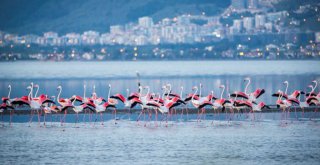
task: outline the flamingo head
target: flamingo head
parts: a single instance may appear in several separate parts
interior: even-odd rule
[[[31,90],[31,88],[33,87],[29,86],[25,89],[27,90]]]
[[[40,86],[37,84],[35,84],[34,87],[37,88]]]
[[[111,88],[111,84],[108,84],[108,87]]]
[[[57,88],[58,91],[60,89],[61,91],[62,87],[60,84]]]
[[[244,81],[250,81],[250,77],[246,77],[245,79],[244,77]]]
[[[199,87],[195,86],[191,89],[194,90],[199,89],[197,88]]]
[[[308,85],[309,88],[313,89],[313,86],[312,85]]]
[[[225,88],[225,85],[220,85],[219,88]]]
[[[8,85],[8,89],[11,89],[11,85]]]
[[[182,85],[181,87],[182,91],[184,88]]]
[[[202,83],[200,83],[199,86],[201,89],[203,87]]]
[[[313,80],[312,83],[316,84],[318,82],[315,80]]]
[[[127,87],[126,91],[129,92],[129,89]]]
[[[149,86],[145,86],[142,88],[147,89],[149,88]]]
[[[283,84],[288,84],[288,81],[284,81]]]

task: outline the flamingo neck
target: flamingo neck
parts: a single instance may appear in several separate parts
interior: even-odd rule
[[[32,82],[31,85],[31,90],[30,97],[32,101],[33,97],[32,95],[33,93],[33,88],[34,86]]]
[[[150,89],[151,88],[147,87],[148,90],[147,91],[146,97],[149,95]]]
[[[315,92],[314,91],[317,87],[318,84],[316,80],[315,82],[315,86],[313,87],[313,91],[311,92]]]
[[[211,91],[212,98],[211,97],[211,101],[212,103],[213,99],[212,100],[214,93],[215,92]]]
[[[57,101],[60,102],[60,95],[62,91],[62,88],[58,88],[60,89],[58,94],[57,97]]]
[[[9,88],[8,97],[10,100],[11,90],[11,85],[9,85]]]
[[[194,98],[198,90],[198,89],[197,87],[192,97],[192,103],[194,100]]]
[[[284,95],[285,94],[287,94],[288,87],[289,83],[286,83],[286,87]]]
[[[39,90],[39,86],[38,84],[36,92],[34,96],[36,98]]]
[[[110,98],[111,88],[111,86],[109,86],[108,99]]]
[[[202,92],[202,84],[200,84],[200,85],[199,89],[200,87],[199,92],[199,98],[201,98]]]
[[[220,99],[224,98],[223,97],[224,92],[225,88],[223,85],[222,89],[223,88],[221,92]]]
[[[245,88],[245,89],[244,93],[247,94],[247,90],[251,82],[250,78],[249,80],[248,78],[248,82]]]
[[[76,96],[75,96],[73,101],[72,102],[73,107],[76,100]]]
[[[127,89],[127,99],[129,96],[129,89]]]
[[[139,99],[141,99],[142,94],[142,90],[143,90],[141,86],[139,86]]]
[[[86,85],[84,85],[84,100],[86,97]]]
[[[183,87],[181,87],[180,97],[182,98],[183,91]]]
[[[168,94],[172,93],[171,92],[171,88],[172,90],[171,84],[169,84],[169,87]]]
[[[28,95],[28,101],[31,101],[32,99],[32,90],[30,88],[30,91]]]

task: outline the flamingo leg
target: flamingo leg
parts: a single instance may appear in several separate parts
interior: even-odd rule
[[[9,126],[11,127],[12,120],[13,112],[15,110],[10,110],[10,119]]]
[[[2,125],[3,127],[4,125],[4,123],[3,112],[1,112]]]
[[[100,114],[101,125],[104,125],[103,115],[101,111]]]
[[[34,113],[32,109],[31,110],[31,111],[29,123],[29,127],[31,126],[32,118],[33,120],[33,115]]]
[[[46,118],[46,114],[44,114],[44,128],[46,126],[45,122]]]
[[[37,108],[38,121],[38,125],[40,126],[40,114],[38,109]]]

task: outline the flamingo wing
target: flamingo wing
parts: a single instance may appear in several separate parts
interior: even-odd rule
[[[118,100],[122,102],[123,103],[125,103],[126,100],[124,96],[120,94],[116,94],[112,96],[109,97],[112,98],[113,98]]]
[[[73,106],[69,105],[62,107],[61,112],[62,112],[68,109],[69,108],[73,108]]]
[[[243,92],[237,91],[233,93],[229,96],[234,97],[238,97],[246,99],[250,98],[248,96],[248,95]]]
[[[156,102],[152,101],[153,102],[149,102],[145,105],[155,107],[157,108],[160,108],[161,105]]]
[[[43,101],[42,104],[48,103],[57,104],[55,102],[49,99],[47,99]]]
[[[5,102],[10,99],[7,97],[2,97],[2,101]]]
[[[139,94],[137,93],[133,93],[129,95],[131,96],[128,97],[128,101],[129,100],[136,98],[139,98]]]
[[[198,108],[201,109],[205,107],[206,106],[213,106],[212,102],[208,101],[204,101],[202,104],[200,104]]]
[[[265,90],[263,89],[257,88],[259,89],[255,90],[254,95],[255,98],[259,98],[261,95],[265,93]]]
[[[25,105],[30,106],[29,102],[22,99],[16,99],[11,102],[12,105],[16,105],[20,106]]]

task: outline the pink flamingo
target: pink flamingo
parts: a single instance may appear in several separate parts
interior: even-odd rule
[[[192,105],[196,108],[198,109],[198,113],[200,109],[201,111],[200,115],[198,115],[198,117],[197,121],[201,121],[202,114],[203,114],[205,110],[204,107],[210,105],[208,106],[212,106],[213,105],[211,101],[205,100],[196,100],[195,97],[197,93],[198,89],[198,88],[199,87],[195,86],[191,89],[195,90],[195,91],[191,99]]]
[[[62,91],[62,87],[60,84],[57,88],[57,90],[59,90],[57,98],[57,102],[61,105],[61,112],[64,112],[64,119],[63,121],[65,122],[67,111],[68,108],[74,108],[74,106],[72,104],[71,99],[65,98],[60,98],[60,96]],[[61,120],[61,126],[63,122]]]

